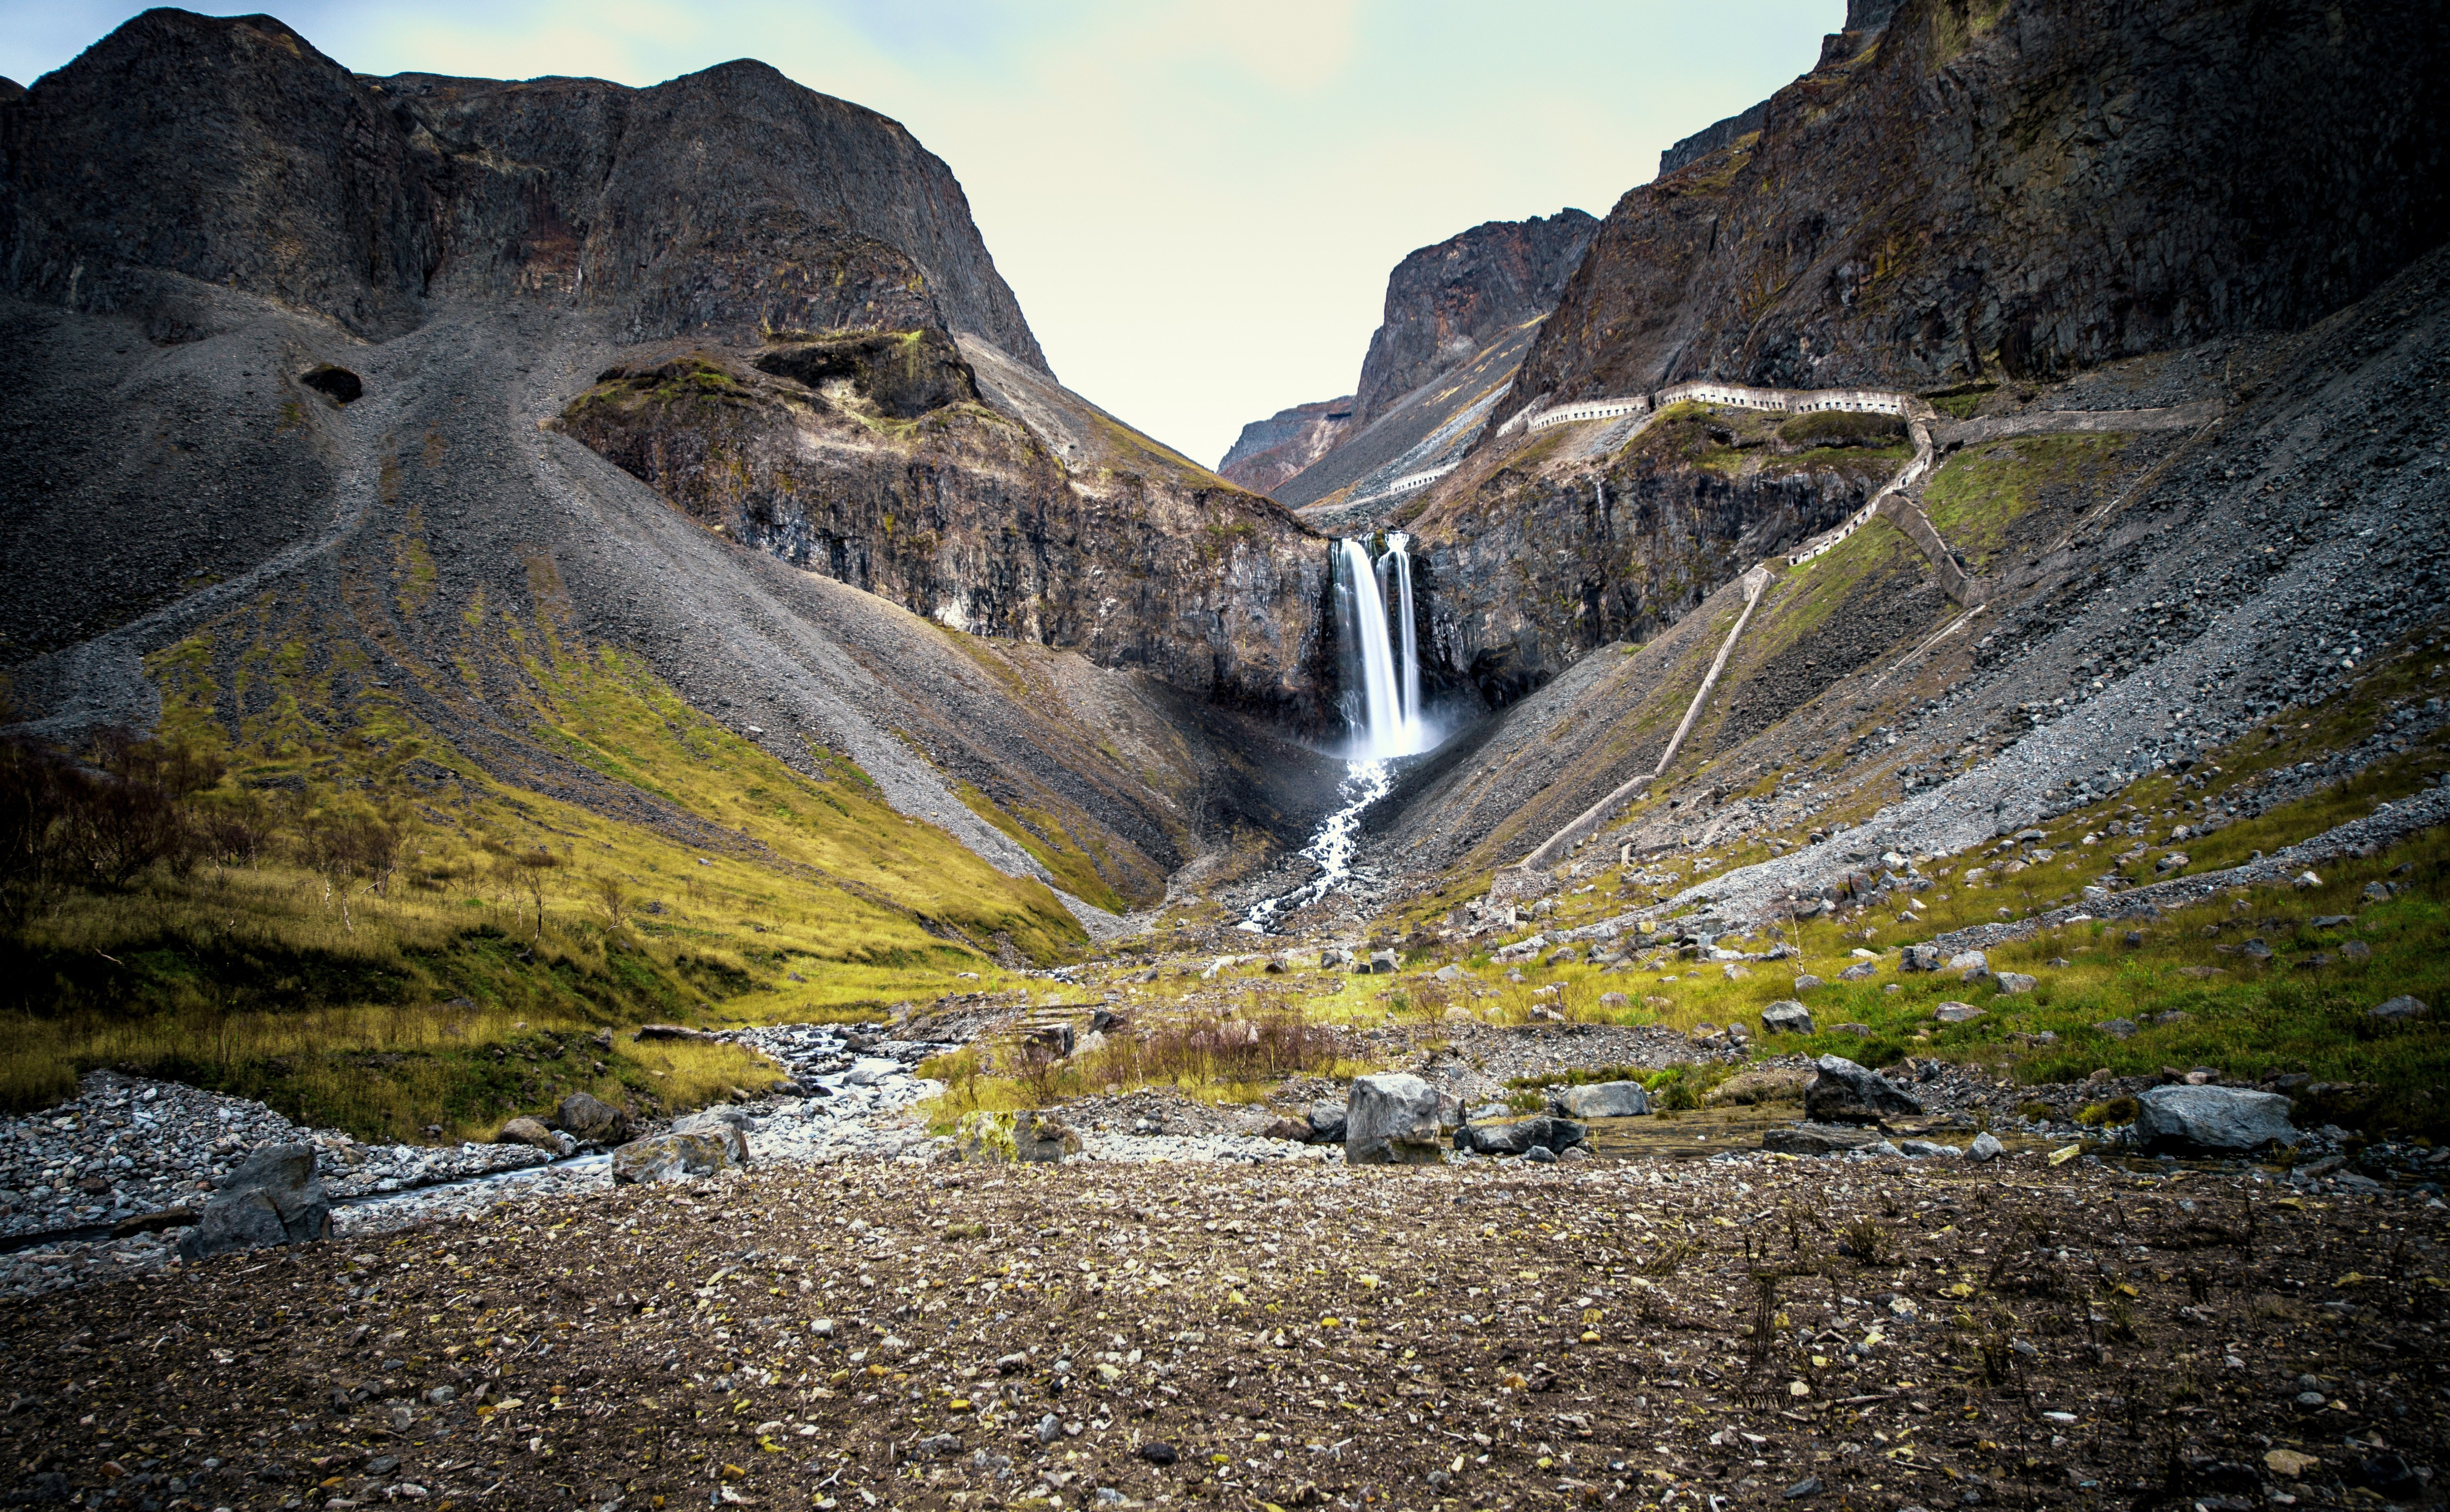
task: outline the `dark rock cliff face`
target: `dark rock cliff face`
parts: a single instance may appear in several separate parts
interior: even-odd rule
[[[21,96],[0,104],[0,286],[28,298],[94,311],[149,307],[163,272],[262,294],[330,316],[362,336],[394,335],[418,323],[419,300],[442,252],[438,205],[417,155],[379,102],[342,68],[269,16],[224,20],[159,9],[137,16]],[[179,335],[179,316],[161,311],[156,339]]]
[[[1513,223],[1490,222],[1407,256],[1390,274],[1381,325],[1371,338],[1355,395],[1356,426],[1367,426],[1408,395],[1484,349],[1507,330],[1553,307],[1600,224],[1592,216],[1568,207],[1552,216]]]
[[[94,312],[161,307],[165,333],[178,334],[162,273],[281,298],[378,339],[416,326],[429,299],[530,297],[616,316],[639,340],[694,332],[730,338],[770,329],[935,326],[977,333],[1040,371],[1044,359],[977,232],[952,172],[888,118],[801,87],[762,63],[733,62],[643,90],[583,78],[508,83],[410,75],[385,81],[357,77],[268,16],[223,20],[159,9],[135,18],[21,97],[0,101],[0,286],[21,296]]]
[[[987,386],[940,335],[915,332],[734,352],[710,346],[658,354],[608,371],[555,424],[650,485],[704,526],[803,569],[864,589],[960,631],[1074,648],[1103,666],[1144,669],[1174,688],[1301,726],[1325,727],[1317,607],[1327,588],[1327,545],[1279,508],[1114,429],[1063,460],[1015,412],[981,399]],[[1038,402],[1064,402],[1059,389]]]
[[[1339,398],[1294,406],[1263,420],[1248,423],[1217,467],[1218,474],[1252,491],[1268,494],[1295,476],[1340,444],[1351,427],[1355,402],[1351,395]]]
[[[1768,102],[1763,101],[1737,114],[1722,119],[1662,150],[1659,172],[1662,177],[1760,130],[1767,117]]]
[[[1902,461],[1903,449],[1808,450],[1742,435],[1728,448],[1713,421],[1670,418],[1622,453],[1583,465],[1544,461],[1538,442],[1468,490],[1433,502],[1410,523],[1428,560],[1429,644],[1443,671],[1469,683],[1491,707],[1503,707],[1540,687],[1587,651],[1617,641],[1645,642],[1690,611],[1722,584],[1769,553],[1834,525],[1860,507]]]
[[[366,81],[448,187],[457,227],[438,281],[448,291],[493,295],[531,287],[568,293],[587,307],[621,311],[641,340],[699,331],[720,337],[753,336],[761,330],[931,325],[975,333],[1041,371],[1045,361],[1010,290],[996,272],[951,170],[889,118],[798,86],[768,66],[743,59],[639,91],[586,78],[513,83],[415,75]]]
[[[1507,380],[1527,341],[1527,325],[1552,307],[1600,223],[1583,211],[1567,208],[1553,216],[1516,223],[1491,222],[1408,255],[1390,276],[1381,326],[1372,335],[1353,398],[1296,406],[1247,426],[1219,471],[1297,507],[1313,503],[1397,461],[1428,468],[1445,459],[1443,455],[1406,459],[1407,454],[1475,401],[1485,405],[1489,385]],[[1367,457],[1339,454],[1359,441]]]
[[[2344,8],[2290,0],[2248,7],[2203,0],[1905,0],[1873,48],[1800,80],[1770,100],[1759,142],[1700,160],[1620,200],[1546,324],[1502,412],[1540,397],[1617,394],[1699,375],[1805,387],[1868,381],[1925,386],[1985,375],[2049,376],[2243,330],[2295,327],[2362,294],[2450,230],[2450,104],[2435,83],[2450,61],[2450,11],[2419,2]]]

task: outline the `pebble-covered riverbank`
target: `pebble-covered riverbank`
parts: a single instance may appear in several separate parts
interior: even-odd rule
[[[107,1320],[67,1297],[0,1302],[23,1363],[0,1428],[0,1489],[90,1504],[262,1508],[407,1502],[476,1505],[803,1505],[832,1508],[1273,1503],[1279,1506],[1849,1505],[2409,1505],[2431,1500],[2444,1448],[2423,1366],[2438,1350],[2431,1295],[2450,1217],[2398,1197],[2304,1197],[2247,1173],[2138,1174],[2095,1162],[1784,1158],[1757,1153],[1685,1163],[1204,1170],[1144,1163],[947,1169],[770,1167],[690,1184],[512,1204],[372,1243],[221,1258],[113,1289]]]

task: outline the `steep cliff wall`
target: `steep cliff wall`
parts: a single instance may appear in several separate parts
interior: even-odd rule
[[[1247,423],[1216,469],[1221,475],[1255,493],[1271,494],[1338,446],[1351,430],[1354,412],[1354,397],[1348,396],[1335,399],[1293,406],[1264,420]]]
[[[1219,471],[1298,508],[1348,490],[1366,494],[1390,464],[1430,466],[1446,460],[1443,449],[1426,459],[1409,455],[1418,446],[1508,379],[1528,340],[1528,325],[1552,307],[1600,223],[1582,210],[1570,209],[1517,223],[1490,222],[1408,255],[1390,275],[1381,326],[1372,335],[1353,398],[1296,406],[1247,426]]]
[[[0,104],[0,288],[39,300],[91,310],[147,309],[156,339],[180,335],[183,320],[155,299],[163,273],[262,294],[332,318],[362,336],[393,335],[416,325],[428,277],[439,257],[438,206],[417,155],[374,95],[284,25],[265,15],[225,20],[158,9],[137,16],[23,94]]]
[[[1418,388],[1468,359],[1509,329],[1552,308],[1600,224],[1588,213],[1569,207],[1548,217],[1483,224],[1408,255],[1390,275],[1381,325],[1371,338],[1355,393],[1356,424],[1365,427]]]
[[[1176,688],[1300,724],[1321,722],[1317,605],[1326,591],[1327,545],[1280,508],[1144,441],[1050,383],[1026,405],[999,402],[1016,380],[1009,368],[984,383],[948,340],[920,331],[862,339],[651,353],[613,368],[565,409],[556,425],[650,484],[705,527],[808,571],[864,589],[961,631],[1076,649],[1103,666],[1144,669]],[[1029,423],[1032,409],[1065,407],[1082,423],[1041,439]]]
[[[636,91],[588,78],[511,82],[409,75],[367,82],[447,192],[452,230],[436,283],[441,292],[487,297],[533,288],[622,315],[640,340],[700,331],[727,339],[773,330],[931,324],[980,335],[1041,371],[1045,361],[1014,297],[996,271],[951,170],[891,119],[801,87],[765,64],[743,59]]]
[[[764,64],[738,61],[641,90],[586,78],[503,82],[409,75],[384,81],[355,76],[269,16],[223,19],[161,9],[139,15],[21,97],[0,102],[0,289],[81,309],[151,311],[165,334],[181,328],[163,273],[262,294],[329,316],[374,339],[414,328],[430,299],[535,298],[612,315],[639,340],[693,332],[734,338],[763,330],[926,324],[977,333],[1041,371],[1044,358],[980,238],[952,172],[890,119],[799,87]]]
[[[1624,196],[1610,214],[1525,364],[1506,409],[1706,376],[1803,387],[1868,381],[1920,387],[1999,373],[2046,377],[2232,332],[2297,326],[2358,296],[2443,237],[2450,221],[2450,107],[2433,84],[2450,59],[2450,18],[2437,6],[2408,3],[2343,8],[2294,0],[2249,7],[2210,1],[1905,0],[1875,46],[1773,96],[1758,141],[1706,157]]]
[[[1838,522],[1864,503],[1908,455],[1903,446],[1826,447],[1786,440],[1779,422],[1760,417],[1719,416],[1690,405],[1667,415],[1621,450],[1575,455],[1604,426],[1564,427],[1508,450],[1494,465],[1478,458],[1407,515],[1428,563],[1431,645],[1442,669],[1469,683],[1491,707],[1518,701],[1597,647],[1619,641],[1644,642],[1674,624],[1722,584],[1763,556]]]

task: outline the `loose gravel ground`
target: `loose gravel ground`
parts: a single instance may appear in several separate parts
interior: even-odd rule
[[[2440,1291],[2446,1214],[2396,1197],[2299,1198],[2246,1175],[2138,1176],[2110,1166],[1753,1157],[1679,1164],[1354,1169],[1081,1166],[915,1171],[884,1163],[515,1204],[376,1242],[225,1258],[79,1295],[0,1302],[15,1366],[0,1486],[95,1505],[354,1507],[388,1498],[476,1504],[953,1506],[1156,1504],[1524,1507],[1615,1501],[1705,1506],[1999,1504],[2347,1504],[2362,1483],[2394,1503],[2421,1500],[2441,1452]]]

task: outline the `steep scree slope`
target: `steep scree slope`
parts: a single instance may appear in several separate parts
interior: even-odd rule
[[[2436,250],[2365,300],[2296,336],[2225,342],[2110,365],[2062,385],[1998,390],[1982,403],[2000,417],[2060,410],[2123,411],[2219,398],[2226,413],[2191,431],[2023,437],[1970,444],[1946,458],[1924,493],[1934,521],[1984,584],[1984,609],[1968,612],[1941,598],[1928,565],[1889,521],[1875,520],[1824,557],[1778,574],[1678,763],[1591,849],[1766,843],[1798,848],[1700,888],[1737,913],[1756,912],[1791,888],[1812,890],[1884,851],[1949,852],[2117,792],[2131,781],[2337,692],[2373,654],[2438,628],[2450,441],[2437,396],[2450,374],[2450,250]],[[1657,758],[1740,602],[1732,584],[1649,646],[1598,651],[1422,771],[1384,819],[1382,864],[1482,866],[1511,862]]]

